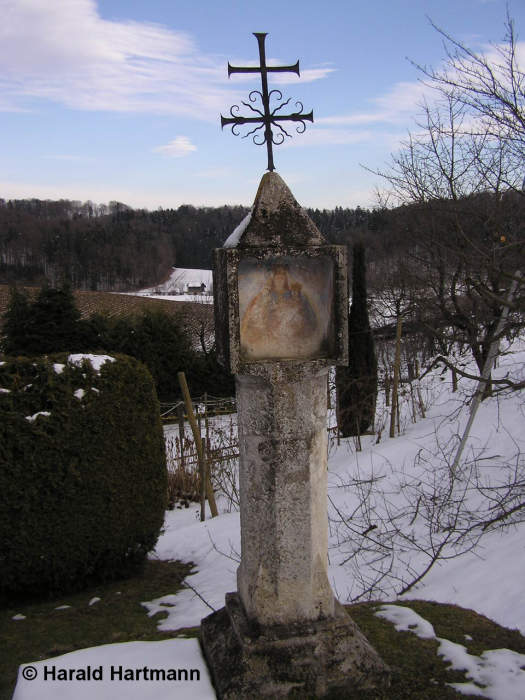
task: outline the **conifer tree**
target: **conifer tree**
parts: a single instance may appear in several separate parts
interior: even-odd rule
[[[31,308],[31,316],[30,331],[27,338],[27,352],[31,354],[40,354],[67,350],[78,351],[82,349],[82,325],[80,321],[81,315],[77,307],[70,285],[65,282],[61,288],[55,288],[47,286],[42,287],[37,298]]]
[[[64,284],[60,289],[43,286],[34,302],[29,301],[25,293],[15,289],[11,290],[10,300],[4,318],[3,335],[4,333],[3,348],[5,353],[13,355],[35,355],[63,351],[78,351],[83,349],[84,328],[70,285]]]
[[[349,321],[349,367],[340,366],[336,368],[337,416],[340,433],[344,437],[363,434],[374,422],[377,391],[377,361],[374,341],[369,321],[367,303],[366,270],[364,245],[359,242],[354,244],[353,256],[352,300]]]
[[[2,350],[8,355],[12,355],[23,354],[23,349],[30,321],[30,303],[26,293],[13,286],[10,290],[10,295],[6,311],[4,315],[4,321],[2,329],[3,336],[2,343]]]

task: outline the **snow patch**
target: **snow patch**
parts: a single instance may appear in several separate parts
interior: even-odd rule
[[[43,416],[47,417],[51,415],[50,412],[46,411],[41,411],[36,413],[31,416],[26,416],[25,419],[29,422],[34,422],[39,416]]]
[[[148,697],[157,700],[183,700],[190,697],[194,700],[215,700],[215,695],[204,659],[201,654],[198,639],[179,639],[151,642],[131,642],[105,645],[72,652],[49,660],[37,661],[30,664],[37,673],[29,676],[35,680],[25,680],[23,676],[25,665],[19,667],[17,684],[12,700],[94,700],[114,700],[119,697],[128,700],[143,700]],[[118,672],[119,667],[126,669],[164,670],[167,674],[170,669],[187,669],[188,680],[157,681],[140,677],[133,681],[111,677],[112,668]],[[61,680],[44,679],[44,666],[75,671],[79,669],[97,669],[102,666],[102,680],[89,680],[65,682]],[[194,673],[193,680],[189,680],[191,670],[198,670],[198,676]]]
[[[437,652],[450,666],[448,668],[464,672],[470,682],[448,684],[458,692],[467,695],[476,695],[495,700],[522,700],[525,696],[525,655],[506,649],[484,651],[480,656],[470,654],[464,646],[436,636],[432,625],[418,614],[409,608],[392,605],[383,605],[376,615],[392,622],[397,630],[410,631],[422,638],[434,638],[440,643]]]
[[[427,639],[436,637],[433,626],[427,621],[410,608],[393,605],[383,605],[376,614],[376,616],[383,618],[393,623],[397,631],[409,631],[414,633],[421,638]]]
[[[239,242],[242,235],[251,221],[252,211],[250,211],[244,218],[240,223],[234,230],[226,240],[223,245],[224,248],[236,247]]]
[[[68,360],[69,364],[81,367],[84,361],[88,361],[91,365],[95,371],[99,372],[102,365],[106,362],[114,362],[115,358],[108,355],[96,355],[87,353],[81,353],[77,354],[73,354],[69,355]]]
[[[212,270],[174,267],[168,279],[164,283],[132,293],[134,295],[167,299],[170,295],[178,297],[181,301],[181,295],[189,297],[189,300],[200,300],[207,295],[209,296],[213,283],[213,275]],[[187,294],[190,287],[200,290],[195,295]],[[201,294],[201,284],[204,287]]]

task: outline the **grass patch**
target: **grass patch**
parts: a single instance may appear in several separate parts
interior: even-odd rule
[[[99,585],[81,592],[46,601],[17,603],[9,603],[0,610],[0,637],[3,646],[0,656],[0,700],[11,700],[16,681],[19,664],[49,658],[76,650],[105,644],[131,641],[160,640],[172,637],[174,633],[157,631],[157,626],[160,616],[149,617],[141,602],[174,593],[181,588],[182,581],[191,571],[193,565],[159,560],[148,560],[142,573],[131,578]],[[198,630],[190,629],[184,631],[187,636],[196,636]],[[25,615],[25,620],[12,620],[15,614]],[[101,599],[90,607],[89,602],[96,597]],[[72,607],[60,610],[55,609],[64,604]]]
[[[449,687],[447,683],[464,682],[468,679],[462,672],[449,670],[445,661],[437,655],[438,641],[430,639],[421,639],[411,632],[396,631],[393,624],[375,615],[381,604],[376,602],[345,606],[348,612],[383,659],[392,669],[391,687],[383,692],[371,691],[365,692],[361,691],[354,698],[364,700],[441,700],[467,697]],[[502,627],[489,619],[470,610],[451,605],[412,600],[407,602],[395,603],[412,609],[433,625],[437,636],[451,640],[466,647],[469,653],[478,655],[487,650],[505,648],[525,654],[525,638],[517,631]],[[353,696],[347,692],[343,695],[335,693],[330,697],[351,700]],[[482,698],[477,695],[469,695],[468,698]]]
[[[79,649],[110,643],[166,639],[174,636],[174,632],[158,632],[159,615],[149,618],[141,602],[177,592],[192,566],[178,562],[148,561],[143,574],[128,579],[97,586],[79,593],[64,596],[52,601],[12,604],[0,610],[0,635],[4,648],[0,654],[0,700],[10,700],[15,686],[19,664],[60,655]],[[446,684],[467,681],[462,672],[447,670],[447,664],[437,654],[438,643],[431,639],[422,639],[410,632],[398,632],[392,623],[375,615],[381,604],[376,602],[345,606],[348,612],[392,671],[391,687],[384,691],[360,691],[355,697],[347,690],[330,694],[331,700],[443,700],[465,698]],[[471,654],[480,655],[484,650],[506,648],[525,654],[525,638],[518,631],[504,628],[476,612],[451,605],[422,601],[396,603],[412,609],[433,625],[437,636],[462,644]],[[199,628],[188,628],[175,633],[189,637],[198,637]],[[25,614],[26,620],[15,621],[11,618],[16,614]],[[98,596],[100,601],[89,607],[89,601]],[[72,606],[62,610],[55,609],[63,605]],[[470,694],[469,698],[482,698]]]

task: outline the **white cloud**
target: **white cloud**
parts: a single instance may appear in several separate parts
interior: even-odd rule
[[[2,19],[0,27],[0,43],[2,47],[0,58],[0,109],[24,109],[33,98],[46,98],[75,109],[123,111],[143,111],[184,114],[214,119],[224,102],[224,92],[228,90],[225,67],[202,55],[188,35],[157,24],[109,21],[100,17],[95,0],[61,0],[57,3],[46,0],[0,0]]]
[[[396,84],[384,95],[373,99],[372,103],[376,105],[376,109],[367,111],[341,115],[334,115],[316,119],[316,124],[340,127],[349,127],[367,125],[386,124],[390,127],[395,126],[407,126],[412,118],[416,116],[425,97],[430,97],[431,89],[419,81],[412,82],[401,82]]]
[[[314,128],[307,126],[306,131],[299,135],[295,134],[294,130],[287,130],[292,138],[286,138],[282,145],[283,148],[290,147],[330,145],[342,145],[360,143],[368,141],[376,137],[373,131],[355,131],[347,129]]]
[[[320,68],[313,68],[302,70],[299,77],[294,72],[286,73],[281,73],[271,74],[271,81],[272,85],[295,84],[299,85],[300,83],[311,82],[325,78],[331,73],[335,71],[335,68],[324,67]],[[253,74],[234,74],[230,76],[230,81],[241,83],[254,80]],[[252,61],[242,65],[251,66],[255,66],[259,64]]]
[[[189,138],[184,136],[178,136],[167,144],[154,148],[153,151],[171,157],[183,157],[188,155],[192,152],[197,150],[196,146],[192,144]]]
[[[185,115],[206,120],[215,120],[224,106],[238,100],[237,87],[228,81],[225,60],[202,54],[189,34],[154,23],[106,20],[100,16],[96,0],[0,0],[0,46],[0,111],[24,110],[31,107],[35,99],[48,99],[74,109],[88,110],[148,112]],[[305,70],[300,80],[311,81],[325,77],[332,69],[321,67]],[[277,75],[277,83],[300,79],[295,76]]]

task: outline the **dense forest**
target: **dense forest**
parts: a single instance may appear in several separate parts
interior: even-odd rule
[[[66,281],[75,289],[103,291],[128,291],[158,284],[168,277],[172,266],[211,269],[213,249],[221,246],[249,210],[244,206],[203,207],[181,206],[176,209],[136,210],[116,201],[103,205],[66,200],[0,200],[0,284],[58,285]],[[525,234],[525,198],[521,191],[506,194],[480,193],[461,198],[412,203],[389,209],[366,210],[337,207],[333,210],[307,209],[308,213],[329,242],[351,245],[361,240],[366,248],[369,288],[374,294],[411,287],[411,297],[430,287],[441,296],[451,274],[455,284],[462,280],[463,289],[475,279],[498,293],[509,285],[500,275],[522,265]]]
[[[136,210],[116,201],[105,205],[67,200],[54,201],[33,199],[7,201],[0,198],[0,283],[9,284],[13,282],[40,284],[44,279],[55,285],[66,278],[74,288],[93,290],[129,290],[157,284],[167,276],[172,266],[212,269],[212,249],[220,246],[249,210],[240,206],[206,207],[181,206],[176,209]],[[350,232],[362,232],[377,226],[379,215],[359,208],[352,209],[337,208],[333,211],[307,210],[325,236],[332,242],[346,242]]]

